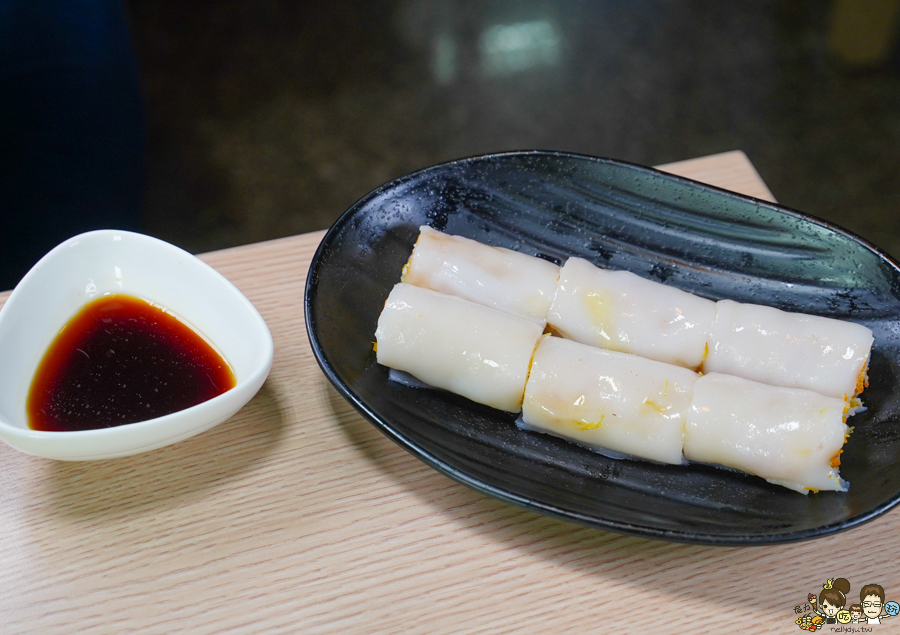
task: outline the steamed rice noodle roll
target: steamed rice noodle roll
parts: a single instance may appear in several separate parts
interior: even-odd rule
[[[691,370],[627,354],[606,350],[545,334],[541,339],[535,353],[523,403],[522,427],[555,435],[598,450],[606,450],[660,462],[674,464],[682,464],[683,429],[692,396],[692,386],[699,376]]]
[[[459,298],[399,282],[392,290],[379,317],[376,333],[376,351],[378,363],[410,374],[433,387],[445,389],[479,403],[510,412],[516,412],[520,409],[532,354],[542,331],[542,326],[532,321],[517,317]]]
[[[841,399],[824,396],[808,390],[773,386],[723,374],[711,373],[700,378],[693,385],[693,399],[685,425],[684,454],[688,460],[735,468],[761,477],[770,482],[804,493],[810,490],[827,490],[846,491],[847,485],[839,476],[840,454],[850,430],[845,422],[849,405]]]
[[[549,325],[563,336],[582,343],[610,350],[635,354],[651,359],[694,369],[699,368],[705,353],[708,332],[715,316],[716,306],[714,302],[675,288],[642,278],[630,272],[601,269],[580,258],[570,258],[562,268],[556,296],[548,315]]]
[[[862,391],[867,383],[866,371],[873,340],[871,329],[856,323],[822,317],[782,311],[771,307],[723,300],[717,303],[716,316],[710,332],[709,351],[702,368],[704,373],[716,372],[729,374],[773,385],[812,390],[827,396],[850,400]]]
[[[559,267],[545,260],[500,247],[493,247],[459,236],[451,236],[423,225],[410,258],[403,271],[402,282],[456,296],[539,323],[543,329],[559,276]]]

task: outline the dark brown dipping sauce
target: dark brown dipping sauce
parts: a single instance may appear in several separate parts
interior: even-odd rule
[[[52,343],[37,369],[27,400],[28,422],[32,429],[46,431],[72,431],[112,427],[155,418],[191,407],[226,392],[235,386],[235,378],[228,364],[200,335],[168,313],[144,300],[124,295],[107,295],[89,303],[68,322]]]

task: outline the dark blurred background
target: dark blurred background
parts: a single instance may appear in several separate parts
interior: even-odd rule
[[[736,149],[744,150],[781,203],[839,223],[900,257],[900,178],[900,52],[896,43],[899,0],[758,0],[748,4],[709,0],[354,0],[341,3],[276,0],[198,0],[182,3],[153,0],[126,0],[121,6],[136,60],[143,123],[142,154],[139,210],[145,232],[198,252],[326,228],[354,201],[383,182],[430,164],[479,153],[526,148],[560,149],[653,165]]]

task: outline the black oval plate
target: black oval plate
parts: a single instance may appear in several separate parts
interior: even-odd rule
[[[306,319],[311,346],[326,376],[354,407],[385,434],[432,467],[475,489],[530,509],[575,522],[625,533],[695,543],[738,545],[804,540],[851,528],[893,507],[900,499],[900,269],[887,255],[846,231],[802,213],[639,166],[567,153],[534,151],[487,155],[435,166],[398,179],[375,190],[350,208],[327,233],[311,264],[306,291]],[[550,436],[520,431],[510,415],[444,392],[411,388],[388,381],[388,369],[377,365],[372,346],[377,319],[423,225],[562,263],[568,256],[581,256],[602,267],[627,270],[714,300],[726,298],[859,322],[874,330],[875,344],[870,367],[871,386],[863,395],[869,411],[850,419],[855,431],[845,449],[841,472],[851,484],[849,492],[803,496],[751,476],[700,465],[668,466],[628,460],[612,460]]]

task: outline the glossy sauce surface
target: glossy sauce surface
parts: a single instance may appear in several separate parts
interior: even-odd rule
[[[47,431],[72,431],[111,427],[151,419],[185,409],[208,400],[234,387],[235,379],[230,367],[218,352],[201,336],[169,313],[145,300],[129,296],[113,294],[104,296],[87,304],[66,325],[56,337],[38,367],[30,389],[26,407],[31,429]]]

